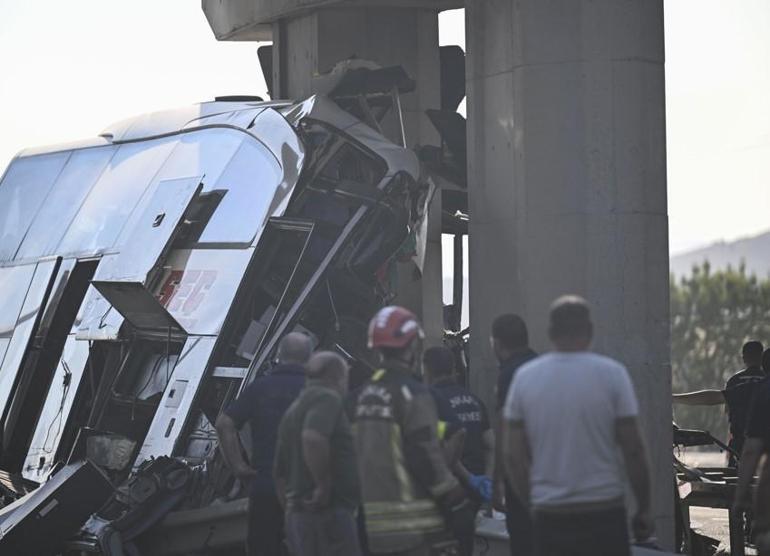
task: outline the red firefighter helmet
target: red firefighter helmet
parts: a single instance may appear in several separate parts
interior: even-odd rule
[[[417,338],[424,339],[424,332],[416,316],[407,309],[397,306],[389,306],[380,310],[370,321],[368,333],[368,345],[369,349],[388,348],[404,348]]]

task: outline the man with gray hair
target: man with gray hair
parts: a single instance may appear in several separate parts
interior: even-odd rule
[[[288,544],[293,556],[359,556],[360,550],[355,513],[360,503],[360,488],[351,428],[344,407],[344,396],[347,390],[348,364],[337,354],[329,351],[316,353],[308,362],[306,387],[284,415],[279,428],[274,469],[274,476],[279,498],[286,508],[286,531]]]
[[[278,363],[269,374],[259,377],[246,387],[218,418],[216,424],[221,450],[226,462],[235,476],[242,480],[249,488],[249,518],[247,548],[249,555],[265,554],[278,555],[285,554],[282,511],[275,493],[272,470],[278,426],[285,412],[301,391],[305,382],[305,365],[310,357],[313,347],[310,338],[303,333],[291,332],[281,339],[278,349]],[[250,425],[252,444],[251,465],[244,460],[237,430],[246,423]]]
[[[534,547],[536,556],[626,556],[630,554],[624,499],[623,462],[638,506],[632,524],[637,541],[648,541],[654,530],[650,516],[649,478],[646,454],[637,423],[638,403],[626,368],[618,362],[589,351],[593,333],[588,304],[579,296],[566,296],[555,300],[550,313],[550,337],[556,349],[523,365],[515,375],[503,409],[503,457],[508,479],[522,501],[530,505],[534,524]],[[623,461],[618,455],[619,446]]]

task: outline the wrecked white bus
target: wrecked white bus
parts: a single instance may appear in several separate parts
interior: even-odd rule
[[[364,349],[365,323],[375,310],[394,296],[390,268],[424,215],[432,191],[415,153],[385,138],[377,122],[396,101],[369,107],[356,100],[363,113],[343,109],[344,103],[318,95],[302,102],[227,99],[135,118],[111,126],[97,138],[74,144],[23,151],[11,162],[0,182],[0,447],[0,551],[11,554],[82,553],[121,554],[130,547],[144,547],[142,553],[177,553],[234,546],[242,541],[245,499],[219,456],[213,422],[244,385],[268,368],[281,335],[299,328],[312,336],[318,346],[338,351],[365,374],[368,361]],[[393,98],[407,85],[392,84],[379,98]]]

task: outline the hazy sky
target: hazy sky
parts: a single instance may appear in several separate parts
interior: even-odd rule
[[[254,43],[217,43],[196,0],[72,0],[0,0],[0,172],[20,148],[94,136],[111,122],[139,113],[203,101],[224,94],[265,94]],[[770,227],[770,0],[666,0],[668,172],[671,251],[677,252],[718,240],[754,234]],[[461,12],[442,15],[442,43],[462,43],[463,34]]]

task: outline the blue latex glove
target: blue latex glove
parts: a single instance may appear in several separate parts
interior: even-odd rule
[[[480,495],[484,502],[491,503],[492,496],[493,484],[491,478],[483,475],[471,475],[469,481],[471,488]]]

